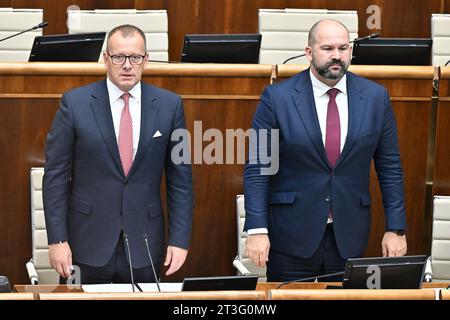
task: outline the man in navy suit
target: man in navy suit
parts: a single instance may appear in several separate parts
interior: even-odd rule
[[[144,238],[145,236],[158,273],[166,250],[164,265],[168,267],[166,276],[175,272],[184,264],[187,254],[191,232],[193,203],[191,166],[185,164],[175,165],[171,158],[175,142],[170,140],[173,130],[185,128],[183,107],[181,98],[175,94],[141,82],[141,77],[148,59],[144,32],[133,25],[124,25],[115,28],[108,34],[106,51],[103,55],[108,79],[65,92],[47,138],[45,171],[43,183],[44,208],[49,246],[49,260],[51,265],[61,276],[61,282],[70,275],[73,264],[81,268],[81,283],[92,283],[129,282],[131,278],[128,255],[131,256],[135,282],[153,282],[154,278]],[[166,182],[168,218],[168,234],[165,240],[165,222],[160,195],[161,180],[164,171]]]
[[[382,243],[382,256],[398,256],[406,254],[407,246],[404,233],[406,228],[402,170],[400,160],[396,125],[388,93],[382,86],[347,71],[352,55],[348,30],[339,22],[332,20],[322,20],[311,28],[306,49],[306,56],[310,63],[310,68],[281,83],[266,88],[263,93],[253,121],[253,129],[278,130],[279,142],[279,169],[276,174],[268,175],[261,174],[264,165],[256,161],[248,161],[245,168],[244,179],[247,241],[246,250],[251,260],[261,267],[267,265],[267,281],[287,281],[296,279],[340,272],[344,270],[346,259],[361,256],[366,247],[370,230],[370,204],[369,183],[371,162],[373,158],[380,183],[386,219],[386,230]],[[260,142],[258,147],[270,152],[270,146]],[[337,282],[343,278],[335,276],[324,280]]]

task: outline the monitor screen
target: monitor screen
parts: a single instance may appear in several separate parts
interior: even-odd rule
[[[98,62],[106,33],[104,32],[99,32],[97,33],[67,34],[61,35],[36,36],[32,48],[28,61],[64,62]]]
[[[367,39],[359,41],[354,44],[352,64],[363,65],[431,65],[431,55],[432,39],[406,38],[376,38],[372,39]]]
[[[420,255],[416,256],[389,257],[381,258],[369,258],[347,259],[343,281],[343,288],[356,289],[368,289],[372,288],[383,289],[420,289],[422,284],[427,258],[425,255]]]
[[[203,291],[226,290],[255,290],[257,285],[258,277],[257,275],[246,275],[244,276],[231,276],[209,277],[201,277],[185,278],[182,287],[182,291]]]
[[[259,61],[259,54],[261,43],[261,34],[193,34],[191,35],[185,35],[181,59],[182,62],[204,63],[250,63],[257,64]]]

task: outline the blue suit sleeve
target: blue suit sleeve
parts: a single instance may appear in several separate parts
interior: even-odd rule
[[[278,151],[272,150],[272,146],[273,134],[278,131],[278,128],[273,108],[271,92],[271,88],[269,87],[264,90],[253,120],[252,128],[256,137],[257,143],[249,143],[249,152],[244,171],[244,189],[246,218],[244,228],[245,231],[252,229],[268,227],[267,220],[269,192],[269,187],[271,179],[271,174],[264,173],[264,169],[267,169],[271,164],[264,162],[262,158]],[[275,155],[277,159],[279,155]],[[279,142],[275,139],[277,144]]]
[[[403,176],[401,164],[396,124],[393,112],[388,93],[385,91],[385,109],[383,129],[380,140],[374,155],[374,160],[375,168],[377,172],[381,191],[386,219],[386,230],[393,229],[406,229],[406,217],[404,203]]]
[[[70,107],[70,101],[68,96],[64,95],[60,103],[60,106],[56,114],[51,128],[47,137],[45,171],[43,181],[43,201],[48,241],[50,243],[68,239],[67,222],[68,199],[70,186],[70,180],[72,171],[75,136],[73,119]]]
[[[168,236],[170,245],[187,249],[189,247],[192,225],[193,199],[192,170],[190,163],[174,163],[172,156],[172,151],[177,144],[176,141],[170,141],[167,152],[165,171],[167,198],[169,232]],[[182,101],[179,97],[173,124],[173,130],[181,129],[185,129],[185,121]],[[183,148],[184,153],[189,151]]]

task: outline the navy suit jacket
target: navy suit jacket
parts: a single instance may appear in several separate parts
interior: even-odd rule
[[[253,129],[279,129],[279,171],[273,175],[261,175],[260,170],[263,165],[259,162],[252,164],[247,162],[244,175],[245,203],[246,217],[245,230],[257,228],[268,228],[272,249],[298,257],[307,258],[313,255],[320,244],[327,223],[328,213],[332,208],[334,223],[334,228],[338,249],[343,258],[361,256],[366,247],[370,230],[370,212],[371,200],[369,192],[370,167],[373,158],[380,183],[386,219],[386,229],[406,229],[406,224],[404,204],[403,181],[399,152],[396,125],[388,93],[382,86],[348,72],[347,77],[349,117],[348,132],[344,147],[334,169],[329,165],[324,147],[315,105],[309,69],[283,82],[266,88],[262,95],[261,100],[254,117]]]
[[[147,234],[153,259],[158,263],[162,262],[165,239],[165,222],[160,195],[161,180],[164,171],[166,181],[168,220],[168,244],[188,249],[191,231],[193,202],[191,166],[186,164],[176,165],[171,161],[171,151],[177,142],[170,141],[172,130],[185,127],[182,100],[175,94],[141,82],[141,128],[139,144],[133,164],[127,177],[124,175],[115,134],[106,83],[104,80],[84,87],[77,88],[64,94],[47,138],[45,172],[43,182],[43,196],[48,242],[68,240],[75,261],[92,266],[103,266],[109,261],[116,246],[121,230],[128,235],[133,266],[138,269],[150,264],[142,234]],[[163,135],[153,137],[158,130]]]

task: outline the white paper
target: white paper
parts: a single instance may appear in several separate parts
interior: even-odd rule
[[[129,293],[133,292],[131,284],[109,284],[98,284],[82,285],[83,292],[96,293]],[[182,283],[160,283],[160,287],[162,292],[180,292],[182,287]],[[142,290],[144,292],[158,292],[158,289],[156,283],[138,283],[138,285]],[[140,290],[135,286],[135,292],[140,292]]]
[[[84,292],[95,293],[124,293],[133,292],[133,290],[131,284],[125,284],[127,283],[123,284],[96,284],[82,285],[82,288]],[[136,288],[135,287],[135,292],[139,292],[140,291]]]
[[[160,283],[160,286],[161,292],[181,292],[182,287],[182,283],[180,282],[181,283],[176,282],[178,283]],[[144,292],[158,292],[158,289],[156,283],[140,283],[138,284]]]

